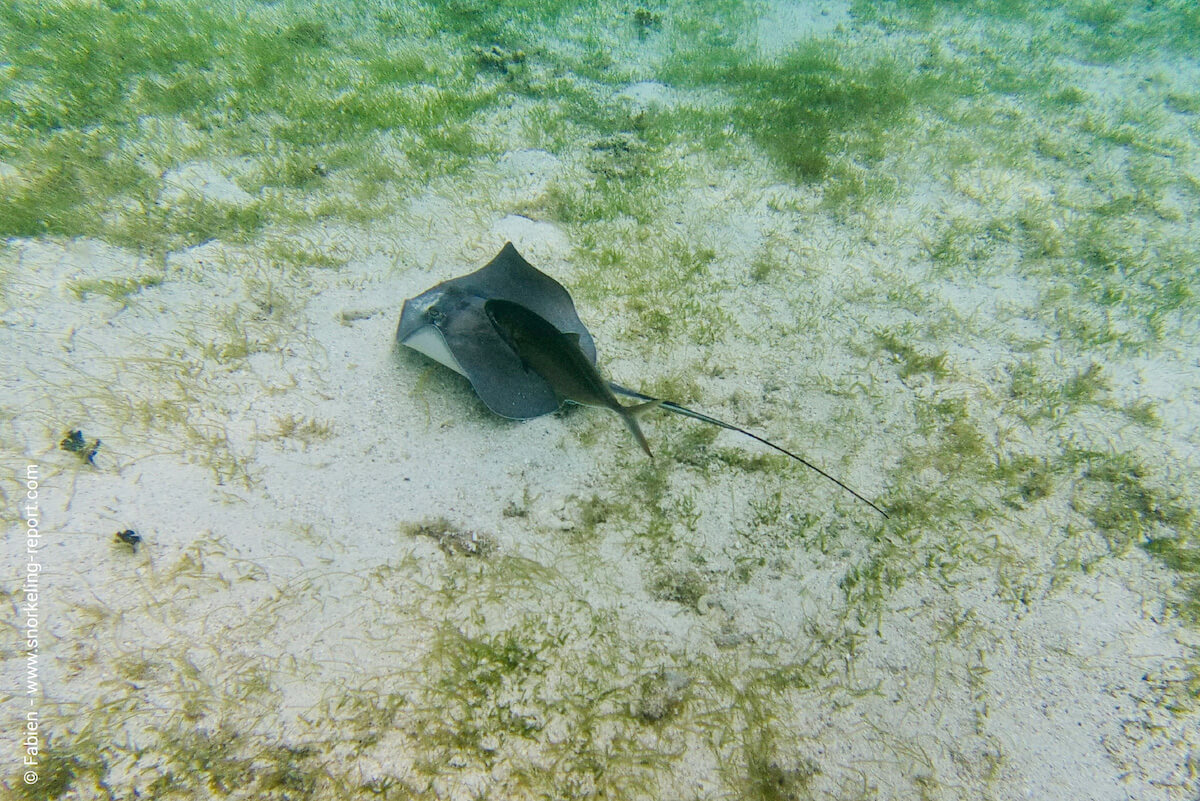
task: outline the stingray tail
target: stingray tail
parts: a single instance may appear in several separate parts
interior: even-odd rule
[[[629,406],[620,406],[620,415],[637,440],[639,444],[649,457],[653,458],[648,442],[641,429],[638,420],[640,416],[662,405],[663,401],[656,399],[652,399],[645,402]]]
[[[800,456],[761,436],[726,422],[672,402],[657,399],[609,381],[610,388],[618,394],[647,401],[627,408],[631,410],[642,409],[648,410],[658,405],[672,412],[740,433],[768,446],[792,458],[831,481],[882,515],[885,519],[889,517],[883,509],[841,481]],[[626,420],[649,454],[649,450],[636,426],[636,421],[626,415]]]

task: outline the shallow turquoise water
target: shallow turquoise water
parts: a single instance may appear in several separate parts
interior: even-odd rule
[[[265,797],[1192,798],[1196,789],[1196,422],[1199,17],[1191,4],[803,3],[461,3],[426,4],[10,3],[0,10],[0,331],[6,547],[17,576],[33,555],[42,569],[38,687],[4,704],[4,730],[20,731],[30,700],[42,727],[35,782],[13,761],[2,776],[25,797]],[[763,432],[880,502],[886,522],[819,477],[734,436],[665,415],[643,421],[656,458],[645,460],[613,415],[585,409],[517,424],[492,416],[458,377],[392,345],[402,301],[485,262],[507,240],[571,291],[609,378]],[[26,554],[30,513],[17,504],[31,463],[39,475],[41,543]],[[8,675],[24,675],[30,650],[18,625],[2,650]],[[70,429],[100,443],[91,462],[58,446]],[[26,583],[4,585],[16,610],[29,605]],[[136,551],[113,537],[128,528],[143,537]]]

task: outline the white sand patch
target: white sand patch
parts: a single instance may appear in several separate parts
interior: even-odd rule
[[[773,2],[767,5],[765,13],[759,18],[757,25],[757,45],[762,53],[769,56],[781,53],[799,42],[812,37],[832,34],[838,27],[850,23],[850,3],[843,0],[817,0],[813,2]]]
[[[492,228],[497,240],[511,241],[521,254],[532,263],[546,264],[569,256],[571,245],[569,239],[560,227],[548,222],[534,220],[520,215],[508,215],[496,223]]]
[[[19,188],[25,184],[24,178],[19,170],[12,165],[5,162],[0,162],[0,189],[7,191],[12,191]]]
[[[544,192],[547,186],[561,170],[560,159],[545,150],[530,149],[504,153],[499,162],[500,179],[508,184],[498,195],[498,200],[515,205],[532,202]]]
[[[1137,774],[1111,783],[1097,778],[1113,775],[1113,749],[1122,748],[1132,729],[1142,726],[1152,713],[1145,704],[1147,671],[1185,656],[1186,650],[1166,637],[1142,612],[1143,598],[1121,583],[1103,575],[1084,591],[1048,600],[1033,614],[1023,617],[1013,628],[1011,640],[988,654],[988,729],[1000,737],[1013,766],[1024,766],[1017,784],[1027,798],[1072,797],[1115,799],[1152,796],[1155,786],[1180,779],[1179,766],[1174,757],[1161,751],[1139,755]],[[1172,736],[1197,747],[1200,739],[1183,726],[1173,726]]]
[[[642,81],[625,87],[615,94],[616,99],[628,102],[634,109],[641,110],[663,107],[669,107],[675,105],[678,101],[676,91],[656,81]]]

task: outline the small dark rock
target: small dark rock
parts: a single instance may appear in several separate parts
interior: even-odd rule
[[[142,540],[141,536],[131,529],[127,529],[122,531],[117,532],[115,536],[115,541],[129,545],[135,553]]]
[[[94,459],[101,444],[100,440],[96,439],[89,444],[80,430],[71,430],[60,443],[60,449],[79,455],[81,459],[95,467]]]

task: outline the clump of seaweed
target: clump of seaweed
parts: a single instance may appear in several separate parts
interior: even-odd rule
[[[686,702],[688,690],[692,683],[691,678],[684,673],[676,670],[660,669],[643,677],[638,686],[638,694],[631,707],[632,714],[639,720],[646,723],[657,723],[674,717]]]
[[[474,47],[473,51],[476,61],[483,69],[495,72],[511,77],[525,64],[527,57],[525,51],[518,49],[512,50],[493,44],[488,47]]]
[[[949,373],[945,353],[929,354],[923,353],[902,338],[902,334],[892,331],[878,331],[874,334],[878,346],[890,353],[897,364],[900,377],[906,379],[918,374],[928,374],[936,379],[945,378]]]
[[[663,19],[662,14],[644,7],[638,7],[633,12],[633,21],[639,40],[643,40],[650,34],[661,30]]]
[[[452,524],[444,518],[439,517],[419,523],[404,526],[407,534],[432,538],[443,552],[450,556],[488,557],[498,552],[498,544],[491,534],[462,529]]]
[[[652,594],[658,600],[674,602],[693,610],[698,610],[701,599],[710,592],[708,581],[699,570],[690,569],[667,569],[655,579],[651,587]]]
[[[1181,578],[1177,586],[1178,595],[1172,603],[1183,619],[1194,625],[1200,624],[1200,537],[1193,533],[1176,536],[1152,537],[1141,546],[1145,552],[1161,561],[1164,565],[1180,574]]]
[[[126,303],[130,297],[139,293],[144,289],[160,286],[163,282],[163,277],[155,275],[143,275],[131,278],[97,279],[89,279],[70,282],[69,289],[75,297],[81,300],[86,300],[89,295],[99,295],[118,302]]]
[[[1123,552],[1130,544],[1139,543],[1145,538],[1159,536],[1164,527],[1178,531],[1189,531],[1196,523],[1196,510],[1171,490],[1163,488],[1151,479],[1149,467],[1133,453],[1121,452],[1108,453],[1086,450],[1072,450],[1065,455],[1067,459],[1083,466],[1083,494],[1072,502],[1085,513],[1105,538],[1114,552]]]

